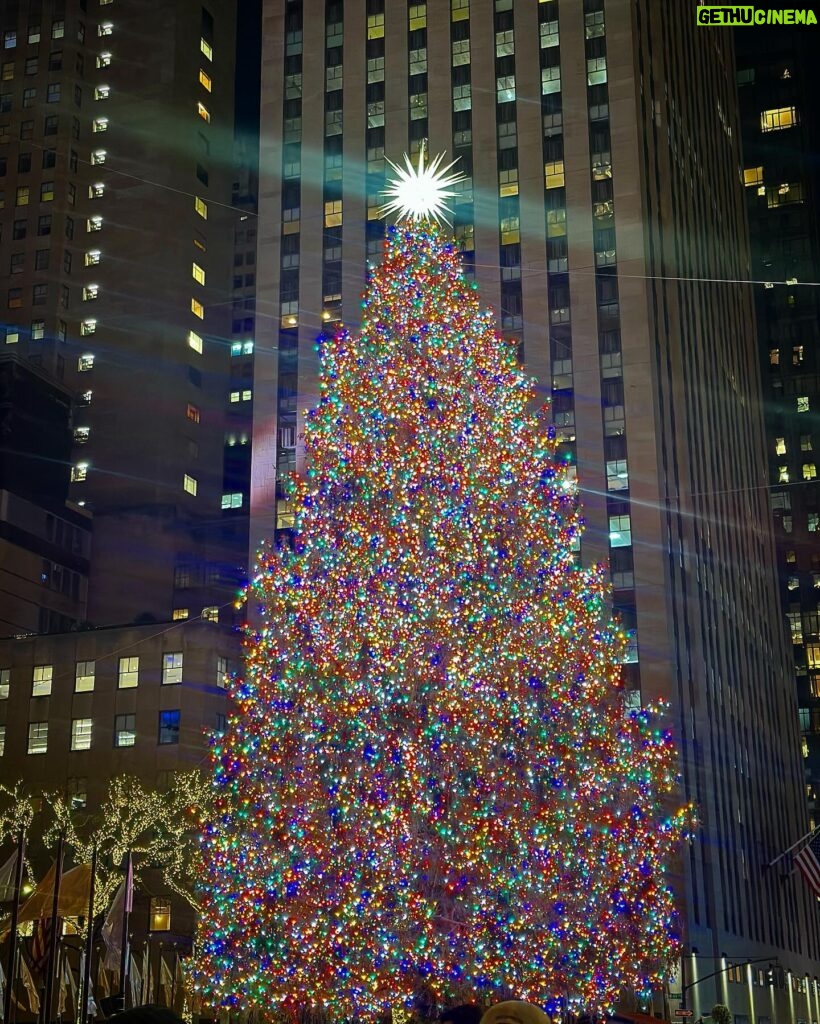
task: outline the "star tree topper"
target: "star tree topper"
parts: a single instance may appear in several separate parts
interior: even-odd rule
[[[398,176],[389,181],[384,193],[388,201],[381,207],[380,215],[384,217],[395,212],[399,218],[413,223],[428,219],[450,223],[445,214],[452,212],[447,202],[458,193],[449,187],[463,180],[465,175],[461,172],[448,173],[458,160],[441,167],[445,154],[441,153],[426,164],[426,143],[423,142],[419,150],[418,165],[414,167],[409,156],[404,154],[404,168],[386,159]]]

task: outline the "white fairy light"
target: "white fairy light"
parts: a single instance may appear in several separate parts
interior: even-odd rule
[[[388,201],[379,209],[382,217],[395,213],[401,219],[416,222],[427,218],[451,223],[444,214],[451,212],[447,201],[458,193],[451,186],[464,179],[463,172],[448,173],[458,160],[441,167],[445,154],[441,152],[426,165],[425,160],[425,148],[423,144],[419,150],[418,166],[414,167],[408,155],[404,154],[404,168],[387,159],[397,176],[389,181],[384,193]]]

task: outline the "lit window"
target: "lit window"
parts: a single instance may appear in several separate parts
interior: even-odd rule
[[[203,350],[203,340],[200,335],[193,331],[188,331],[188,345],[197,352],[201,354]]]
[[[546,189],[559,188],[565,185],[564,160],[545,163],[544,168]]]
[[[109,22],[104,22],[99,24],[98,29],[98,36],[101,37],[111,36],[113,33],[113,23]]]
[[[76,444],[80,444],[87,443],[90,437],[90,427],[86,426],[79,426],[74,429],[73,439]]]
[[[101,182],[96,182],[89,185],[88,192],[88,198],[93,199],[102,198],[105,191],[105,184]]]
[[[192,265],[192,276],[197,283],[204,286],[205,284],[205,271],[201,266],[194,262]]]
[[[118,669],[118,688],[133,688],[137,687],[139,679],[139,656],[127,656],[119,658]]]
[[[557,93],[561,91],[561,76],[560,65],[554,65],[541,69],[541,90],[544,95]]]
[[[807,519],[807,526],[808,532],[817,532],[820,524],[820,514],[816,511],[809,511]]]
[[[789,483],[789,473],[788,466],[782,465],[778,467],[778,483]]]
[[[520,242],[520,221],[519,217],[509,217],[507,218],[502,218],[500,225],[501,243],[503,245],[516,243]]]
[[[542,49],[555,47],[559,45],[559,39],[558,22],[553,20],[541,23],[539,27],[540,33],[540,45]]]
[[[89,464],[85,462],[72,466],[71,473],[71,482],[81,482],[86,480],[89,466]]]
[[[496,98],[498,103],[510,102],[515,101],[516,97],[515,75],[499,76],[496,81]]]
[[[200,421],[200,411],[195,405],[188,403],[186,410],[186,418],[191,421],[198,424]]]
[[[775,108],[762,111],[760,117],[761,131],[766,132],[790,128],[799,122],[795,106],[787,106],[789,107]]]
[[[605,56],[600,56],[587,60],[587,82],[590,86],[594,85],[605,84],[607,81],[607,64]]]
[[[325,227],[340,226],[342,223],[342,200],[333,200],[324,203],[324,223]]]
[[[92,740],[93,720],[90,718],[76,718],[72,720],[71,731],[71,742],[70,749],[74,751],[89,750],[92,745]]]
[[[196,299],[192,297],[191,300],[191,312],[201,320],[204,320],[204,305]]]
[[[223,493],[221,500],[221,508],[224,509],[242,508],[243,498],[243,494],[240,492],[234,492],[232,493]]]
[[[762,165],[757,167],[749,168],[744,169],[743,173],[745,186],[759,186],[763,184],[763,169]]]
[[[75,692],[88,692],[94,690],[95,682],[95,661],[77,661],[75,669]]]
[[[219,610],[218,606],[209,606],[202,609],[201,617],[203,621],[218,622],[219,620]]]
[[[103,84],[95,87],[94,92],[94,96],[95,100],[107,100],[110,96],[110,86]]]
[[[6,726],[0,726],[0,757],[4,756],[5,748]]]
[[[180,721],[180,710],[165,710],[159,712],[158,744],[162,745],[179,743]]]
[[[90,353],[83,353],[78,360],[78,371],[83,372],[90,371],[94,365],[94,354]]]
[[[221,656],[217,656],[216,681],[217,686],[224,689],[227,685],[228,661],[226,657]]]
[[[627,490],[629,486],[627,460],[623,459],[609,460],[606,464],[607,490],[614,491]]]
[[[164,653],[163,658],[162,683],[165,685],[177,684],[182,682],[183,663],[183,652],[174,652],[172,653]]]
[[[409,26],[410,31],[413,31],[426,28],[427,23],[426,14],[426,4],[410,5],[408,12]]]
[[[87,220],[87,226],[86,228],[87,232],[92,232],[102,230],[103,220],[102,216],[98,215],[92,217]]]
[[[230,402],[235,403],[247,401],[251,400],[252,396],[252,392],[249,388],[241,391],[232,391],[230,394]]]
[[[99,295],[99,286],[96,284],[90,284],[83,287],[82,296],[82,301],[92,301],[97,299]]]
[[[609,531],[610,546],[613,548],[630,546],[632,542],[631,533],[631,515],[609,516]]]
[[[99,264],[101,255],[100,250],[95,250],[86,251],[84,259],[85,266],[91,266]]]
[[[785,437],[777,437],[775,440],[775,454],[780,455],[785,455],[787,450],[786,446]]]
[[[44,339],[45,325],[45,320],[37,320],[32,322],[31,327],[31,340],[35,341]]]
[[[207,205],[204,200],[199,197],[195,197],[195,210],[198,215],[204,219],[207,219],[208,213]]]
[[[115,715],[114,744],[115,747],[131,747],[135,745],[136,735],[135,714],[129,714]]]
[[[183,488],[186,493],[196,496],[198,487],[197,480],[188,474],[184,474],[183,481]]]
[[[110,66],[112,56],[110,52],[106,51],[99,54],[96,59],[96,68],[101,69]]]
[[[171,928],[171,901],[164,897],[152,897],[150,903],[150,923],[149,928],[150,932],[168,932]]]
[[[187,620],[189,617],[189,608],[175,608],[172,612],[172,618],[174,621]]]
[[[796,403],[798,413],[810,412],[810,401],[809,396],[797,396]]]
[[[0,670],[0,700],[8,699],[10,690],[10,668],[5,668]]]
[[[29,723],[27,752],[30,754],[43,754],[47,753],[48,743],[48,722],[33,722]]]
[[[817,475],[816,470],[816,465],[813,463],[804,463],[802,467],[803,480],[815,480]]]
[[[201,68],[199,71],[199,81],[202,86],[207,90],[205,91],[211,92],[212,88],[212,81],[209,75]]]
[[[101,133],[108,130],[108,118],[104,117],[98,117],[93,119],[92,124],[92,133]]]
[[[813,451],[812,436],[811,434],[805,434],[800,436],[800,447],[801,451]]]
[[[32,697],[43,696],[47,696],[51,694],[52,689],[53,669],[53,665],[40,665],[33,667],[32,682]]]
[[[206,123],[210,123],[211,119],[210,113],[206,107],[199,101],[197,103],[197,112],[200,118],[202,118]]]
[[[200,38],[200,51],[208,60],[213,61],[213,49],[210,43],[208,43],[204,38]]]
[[[30,190],[28,186],[21,186],[16,189],[16,197],[15,206],[25,206],[29,204]]]
[[[369,15],[367,19],[367,39],[372,40],[384,37],[384,30],[385,16],[383,12],[379,14]]]

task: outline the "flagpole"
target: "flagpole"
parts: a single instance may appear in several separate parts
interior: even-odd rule
[[[95,841],[92,849],[91,872],[89,887],[89,895],[86,942],[81,991],[81,1011],[79,1015],[80,1024],[84,1024],[88,1019],[88,1002],[90,990],[91,964],[93,948],[94,914],[95,883],[97,860],[97,846]]]
[[[764,870],[771,868],[795,848],[813,837],[820,829],[820,824],[812,829],[796,841],[770,862],[764,866]]]
[[[58,841],[55,869],[49,952],[47,964],[44,1015],[44,1024],[49,1024],[53,1020],[52,1011],[56,964],[59,941],[58,929],[59,909],[59,895],[64,853],[64,837],[61,831]]]
[[[122,1009],[126,1009],[126,996],[129,973],[128,963],[129,951],[129,940],[128,935],[130,914],[132,901],[133,870],[131,850],[129,848],[126,859],[126,874],[123,907],[122,933],[121,940],[120,983],[120,994],[122,998]]]
[[[24,832],[21,830],[18,842],[17,859],[15,872],[14,900],[11,914],[9,951],[7,963],[7,975],[6,990],[4,994],[4,1010],[3,1019],[5,1024],[9,1024],[12,1004],[12,992],[16,982],[16,968],[18,941],[17,933],[26,843]]]

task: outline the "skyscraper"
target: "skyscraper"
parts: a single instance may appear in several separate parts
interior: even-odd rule
[[[782,27],[770,33],[737,33],[739,99],[741,104],[744,177],[752,247],[752,275],[758,283],[755,295],[766,417],[767,457],[777,545],[781,598],[793,645],[800,726],[803,736],[807,795],[812,823],[817,823],[817,802],[820,785],[820,547],[820,509],[817,476],[818,355],[820,351],[820,299],[814,286],[820,266],[820,176],[815,165],[820,133],[813,101],[818,32]]]
[[[739,1014],[820,1015],[817,913],[800,881],[765,869],[768,862],[805,831],[799,743],[786,644],[778,613],[751,292],[743,196],[731,33],[695,27],[695,5],[619,0],[437,0],[428,4],[391,0],[292,0],[264,5],[258,272],[251,546],[293,525],[283,479],[301,461],[300,424],[317,395],[316,335],[322,330],[355,325],[368,260],[378,260],[385,226],[379,215],[388,159],[416,153],[425,138],[432,153],[448,150],[466,176],[454,206],[454,234],[485,299],[551,402],[561,456],[577,469],[588,527],[579,555],[583,563],[609,559],[615,610],[631,637],[624,670],[629,703],[664,697],[681,747],[682,787],[701,815],[698,836],[683,854],[679,880],[684,938],[681,984],[697,1007],[724,1000]],[[785,971],[768,977],[765,958],[777,955]]]
[[[236,0],[164,4],[154,0],[48,0],[5,4],[0,15],[0,162],[5,175],[0,264],[9,271],[3,342],[77,393],[73,422],[72,500],[95,515],[88,616],[96,625],[128,622],[139,616],[184,618],[229,602],[238,574],[220,557],[222,462],[230,335],[230,275],[236,214],[231,207]]]

